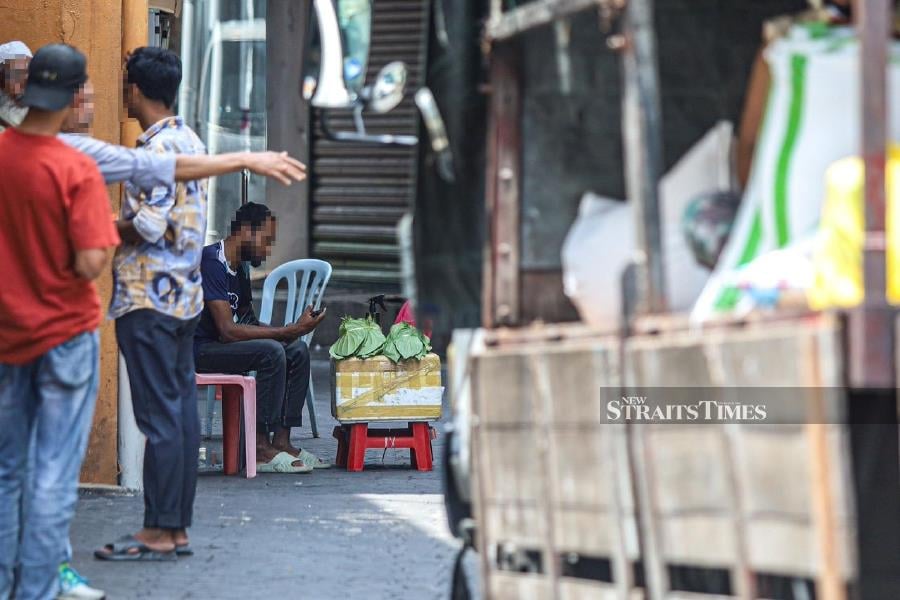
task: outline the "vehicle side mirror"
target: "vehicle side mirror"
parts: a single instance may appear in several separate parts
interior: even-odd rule
[[[303,86],[303,96],[315,107],[321,109],[323,131],[328,138],[337,141],[386,145],[415,146],[418,142],[417,136],[401,135],[371,135],[367,133],[362,113],[365,109],[381,114],[393,110],[403,99],[408,76],[406,66],[398,61],[390,63],[383,68],[370,86],[364,85],[371,38],[371,5],[369,0],[314,0],[310,20],[309,44]],[[355,131],[333,131],[329,124],[329,109],[351,109],[354,113]]]
[[[338,21],[338,9],[332,0],[313,0],[313,9],[310,14],[309,46],[303,83],[303,95],[314,107],[327,109],[352,108],[355,104],[355,98],[344,78],[345,53],[341,30]],[[359,20],[364,19],[364,15],[356,15],[355,27],[359,29]],[[352,75],[358,80],[359,74],[351,68]],[[367,0],[366,5],[369,20],[371,15]],[[366,27],[371,27],[370,20]],[[368,48],[364,50],[367,56]]]
[[[370,0],[313,0],[313,9],[310,15],[309,45],[303,84],[303,95],[314,107],[326,109],[353,109],[361,104],[377,112],[385,112],[392,109],[402,98],[406,77],[405,66],[401,63],[392,63],[383,69],[373,86],[364,86],[369,54],[372,24]],[[394,105],[386,105],[383,101],[385,94],[398,96]],[[377,106],[369,106],[372,100],[378,100]]]
[[[389,112],[398,106],[403,99],[407,81],[407,68],[403,62],[397,61],[388,64],[381,70],[372,85],[364,89],[366,103],[368,108],[374,112],[382,114]]]
[[[371,42],[372,18],[370,0],[313,0],[306,61],[302,90],[303,96],[312,106],[321,109],[321,126],[326,137],[334,141],[353,143],[368,143],[378,145],[413,146],[418,144],[418,137],[413,135],[368,134],[362,112],[367,110],[380,114],[388,113],[399,105],[404,97],[408,80],[407,66],[401,61],[390,62],[381,70],[370,85],[364,85]],[[443,121],[430,90],[423,87],[416,92],[415,99],[427,129],[433,152],[438,156],[438,168],[442,178],[453,181],[452,158]],[[355,131],[337,131],[332,129],[329,122],[329,112],[334,109],[348,109],[353,111]]]

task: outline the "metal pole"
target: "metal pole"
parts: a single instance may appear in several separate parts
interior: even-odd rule
[[[623,55],[623,140],[625,153],[627,194],[634,208],[638,249],[635,260],[638,270],[638,313],[661,312],[665,310],[665,284],[662,257],[662,247],[658,193],[658,183],[662,169],[661,111],[653,18],[653,0],[628,0],[626,8]]]
[[[862,600],[877,600],[900,597],[900,580],[896,575],[900,566],[900,512],[895,501],[900,494],[897,429],[897,397],[895,387],[895,312],[886,300],[886,255],[885,217],[886,209],[885,163],[888,122],[887,71],[889,35],[893,22],[893,3],[888,0],[860,0],[854,4],[860,41],[860,88],[862,112],[862,131],[861,148],[865,171],[865,238],[863,250],[863,270],[865,293],[863,305],[849,314],[848,325],[849,379],[853,389],[849,397],[848,415],[852,464],[854,474],[855,528],[857,540],[857,596]]]
[[[856,4],[860,11],[857,24],[861,41],[860,62],[860,87],[862,111],[862,156],[865,167],[865,213],[866,233],[863,252],[863,269],[865,296],[863,306],[851,313],[848,324],[849,334],[850,380],[853,388],[892,388],[895,380],[895,370],[893,360],[894,340],[893,313],[886,302],[885,209],[885,165],[887,118],[887,98],[886,75],[889,32],[892,22],[892,8],[890,0],[865,0]]]

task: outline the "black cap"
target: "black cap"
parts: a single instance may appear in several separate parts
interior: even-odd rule
[[[26,88],[21,101],[22,105],[48,111],[58,111],[70,104],[75,93],[87,80],[86,60],[83,54],[73,47],[65,44],[52,44],[40,48],[34,55],[29,65]]]

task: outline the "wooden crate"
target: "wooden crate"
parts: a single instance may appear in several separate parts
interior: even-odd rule
[[[705,398],[768,403],[767,422],[757,423],[643,425],[632,427],[642,522],[651,535],[643,550],[648,573],[665,588],[670,564],[729,569],[735,595],[751,594],[755,573],[779,574],[815,580],[818,588],[842,589],[854,575],[853,537],[849,495],[852,488],[847,457],[848,430],[839,424],[846,400],[842,384],[840,333],[837,321],[826,316],[702,331],[674,331],[630,338],[624,345],[624,381],[627,394],[666,394],[666,388],[698,388]]]
[[[824,316],[693,331],[656,325],[653,332],[622,340],[573,325],[486,332],[484,345],[469,359],[473,422],[474,507],[486,590],[489,598],[641,598],[644,592],[634,586],[634,565],[639,559],[656,598],[722,597],[675,591],[669,584],[670,567],[726,570],[735,597],[749,597],[757,574],[775,574],[815,580],[817,589],[841,590],[855,575],[848,493],[852,490],[846,453],[847,431],[839,424],[845,400],[842,389],[838,322]],[[733,402],[739,395],[756,393],[772,404],[769,421],[758,423],[614,423],[609,419],[608,402],[633,394],[673,394],[680,399],[695,396]],[[568,556],[608,566],[572,576],[564,564]]]
[[[485,344],[471,359],[475,509],[481,533],[479,537],[486,571],[485,587],[491,598],[613,598],[622,597],[616,589],[626,590],[631,572],[630,561],[637,558],[636,532],[627,466],[624,427],[605,422],[606,402],[619,392],[619,340],[577,327],[549,327],[519,332],[504,330],[486,336]],[[612,581],[564,576],[562,562],[571,558],[608,561]],[[532,554],[540,564],[541,573],[516,573],[498,563],[499,552]]]

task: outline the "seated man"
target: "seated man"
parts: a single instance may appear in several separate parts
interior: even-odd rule
[[[268,255],[275,240],[276,222],[274,215],[264,205],[250,202],[237,210],[228,238],[204,248],[201,266],[205,307],[195,334],[194,347],[196,370],[201,373],[246,373],[255,370],[257,383],[257,454],[260,472],[304,472],[332,466],[307,451],[292,447],[290,440],[291,427],[299,426],[309,383],[310,363],[308,346],[299,338],[313,330],[325,317],[324,311],[316,316],[309,306],[298,321],[285,327],[271,327],[259,323],[253,311],[249,276],[242,263],[247,262],[258,267]]]

